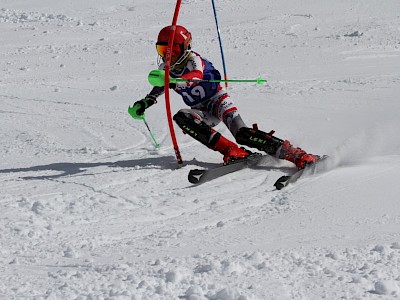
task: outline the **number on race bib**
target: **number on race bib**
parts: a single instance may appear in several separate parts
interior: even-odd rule
[[[192,98],[191,94],[192,95],[198,97],[201,99],[203,99],[206,95],[204,88],[202,86],[198,85],[199,86],[196,86],[190,90],[191,96],[190,94],[186,92],[182,92],[183,97],[186,97],[190,102],[194,103],[196,100]]]

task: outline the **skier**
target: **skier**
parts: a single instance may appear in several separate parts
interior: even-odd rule
[[[293,147],[289,141],[280,139],[274,136],[274,131],[267,133],[257,129],[256,125],[251,128],[247,127],[240,115],[233,101],[218,82],[183,82],[171,83],[169,87],[179,94],[190,108],[180,110],[174,115],[173,119],[183,131],[209,148],[220,152],[223,156],[224,164],[229,164],[249,156],[251,152],[224,137],[213,128],[222,121],[228,128],[239,144],[248,146],[289,161],[295,164],[299,170],[304,168],[306,164],[315,162],[320,157],[307,153],[298,147]],[[191,50],[192,35],[185,27],[177,25],[171,51],[170,74],[171,78],[179,78],[191,80],[202,79],[206,80],[221,79],[219,71],[215,69],[212,63],[197,53]],[[134,118],[141,119],[145,110],[157,102],[157,98],[164,93],[164,87],[155,86],[145,98],[135,102],[133,106],[128,109],[129,114]],[[166,64],[166,55],[170,30],[170,25],[162,29],[159,33],[156,45],[159,69],[164,71]]]

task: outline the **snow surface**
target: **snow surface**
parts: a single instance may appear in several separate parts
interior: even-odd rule
[[[220,154],[207,149],[175,128],[185,166],[177,169],[162,101],[147,111],[148,122],[162,147],[156,151],[143,123],[129,118],[127,107],[148,93],[151,88],[146,79],[149,71],[156,68],[155,40],[160,28],[171,23],[175,2],[167,0],[102,0],[36,1],[2,0],[0,4],[0,136],[1,140],[0,185],[0,299],[220,299],[389,299],[400,297],[400,188],[398,176],[400,165],[400,0],[350,0],[216,1],[229,78],[256,79],[259,75],[269,80],[267,85],[230,84],[229,91],[249,126],[256,121],[263,130],[275,129],[278,137],[288,140],[312,153],[327,154],[336,159],[332,170],[318,177],[304,180],[284,191],[275,191],[271,185],[280,176],[294,170],[291,164],[270,162],[257,169],[247,169],[199,186],[193,186],[186,180],[189,169],[213,167],[222,162]],[[193,32],[193,47],[223,70],[210,0],[183,0],[179,21]],[[172,95],[173,112],[185,106],[178,96]],[[225,127],[219,126],[220,131],[231,137]]]

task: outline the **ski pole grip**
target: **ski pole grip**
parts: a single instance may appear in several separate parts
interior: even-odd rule
[[[165,71],[163,70],[151,70],[148,76],[148,80],[151,85],[154,86],[158,87],[162,87],[164,86],[165,76]]]
[[[151,85],[153,86],[160,87],[164,87],[165,81],[165,70],[151,70],[148,76],[148,80]],[[170,77],[169,80],[170,83],[177,83],[177,79],[175,78]]]

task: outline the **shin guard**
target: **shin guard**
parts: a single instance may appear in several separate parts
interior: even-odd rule
[[[213,149],[216,143],[219,139],[221,135],[214,130],[197,116],[193,114],[185,112],[180,111],[174,115],[173,119],[184,132],[211,149]]]
[[[275,155],[280,146],[283,144],[283,140],[273,136],[273,131],[266,133],[260,130],[255,126],[253,128],[243,127],[239,129],[236,135],[236,139],[237,143],[251,147],[267,153],[271,155]]]

